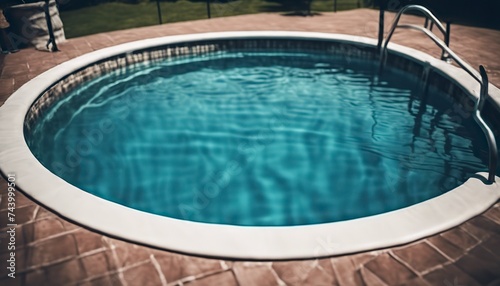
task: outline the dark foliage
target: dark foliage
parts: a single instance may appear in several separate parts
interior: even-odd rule
[[[271,6],[274,8],[269,8],[268,10],[269,12],[286,11],[290,11],[296,13],[294,14],[303,15],[312,15],[311,11],[311,7],[313,0],[267,0],[267,2],[273,2],[280,5],[276,6]]]
[[[471,25],[497,29],[500,29],[500,0],[434,0],[373,0],[374,5],[378,7],[382,4],[388,11],[397,11],[403,7],[412,4],[421,5],[428,8],[433,13],[441,20],[444,21],[458,24]]]

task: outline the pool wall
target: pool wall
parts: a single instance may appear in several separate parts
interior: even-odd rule
[[[348,58],[377,59],[376,41],[368,38],[341,35],[317,33],[267,31],[269,32],[228,32],[178,36],[144,40],[104,49],[85,55],[64,63],[40,75],[16,91],[0,109],[0,169],[4,175],[16,173],[18,187],[29,196],[58,214],[84,226],[128,240],[165,249],[207,256],[253,259],[283,259],[317,257],[349,253],[392,246],[409,242],[431,235],[455,226],[486,210],[500,198],[500,188],[497,183],[486,185],[482,182],[486,173],[481,173],[455,189],[440,196],[413,206],[382,214],[348,221],[303,226],[283,227],[247,227],[199,223],[163,217],[131,209],[99,198],[72,186],[43,167],[30,152],[25,140],[25,135],[50,106],[57,102],[68,92],[82,83],[109,72],[133,67],[147,61],[159,61],[167,58],[212,53],[234,49],[288,49],[292,47],[317,51],[326,51],[331,54]],[[469,111],[479,93],[479,85],[464,71],[421,52],[394,44],[390,44],[387,65],[419,78],[425,78],[425,88],[429,85],[447,93],[457,104],[451,107]],[[485,107],[485,116],[498,134],[500,113],[500,91],[490,84],[490,99]]]
[[[123,71],[140,65],[146,62],[158,62],[168,59],[177,59],[192,56],[213,54],[222,51],[260,50],[271,49],[277,51],[290,51],[297,50],[306,51],[325,52],[330,55],[344,58],[347,63],[352,59],[359,59],[375,61],[379,58],[376,47],[369,45],[360,45],[356,43],[318,40],[314,41],[301,39],[283,39],[241,38],[239,39],[224,39],[197,41],[178,43],[129,52],[104,59],[86,66],[75,72],[70,74],[51,86],[36,100],[26,116],[25,127],[28,133],[34,123],[49,108],[63,96],[83,83],[110,72]],[[428,62],[418,62],[399,53],[390,53],[387,60],[387,66],[398,69],[419,79],[426,77],[427,79],[422,88],[434,87],[448,95],[467,112],[472,113],[474,108],[474,101],[458,82],[448,77],[439,70],[432,69]],[[484,116],[491,122],[496,134],[499,134],[497,126],[500,126],[500,105],[490,99],[485,106]]]

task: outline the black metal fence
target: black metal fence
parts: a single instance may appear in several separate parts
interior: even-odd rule
[[[463,0],[113,0],[55,0],[58,5],[67,38],[69,38],[109,31],[175,22],[236,15],[266,12],[276,12],[304,16],[313,16],[323,12],[331,12],[359,8],[380,8],[379,39],[384,33],[384,11],[396,11],[408,4],[419,4],[427,7],[450,27],[450,24],[465,24],[500,29],[500,17],[496,16],[500,8],[500,0],[479,0],[475,1]],[[0,0],[0,9],[27,2],[45,2],[45,0]],[[52,49],[57,50],[55,40]]]

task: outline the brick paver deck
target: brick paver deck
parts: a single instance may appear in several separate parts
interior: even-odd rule
[[[500,285],[500,202],[484,213],[448,231],[403,246],[343,256],[311,260],[251,262],[210,259],[190,256],[146,247],[118,240],[71,223],[44,208],[18,192],[17,199],[16,220],[18,224],[16,228],[16,279],[6,277],[7,241],[3,227],[0,237],[0,285],[248,285],[392,285],[396,284],[415,285]],[[58,64],[80,55],[105,47],[139,39],[168,35],[231,30],[290,30],[331,32],[376,37],[378,16],[376,11],[362,9],[338,13],[328,13],[313,17],[287,17],[276,14],[259,14],[172,24],[121,31],[73,39],[59,46],[62,51],[58,53],[49,53],[26,49],[14,54],[0,56],[0,105],[21,85],[42,72]],[[500,31],[452,25],[451,48],[475,67],[484,63],[494,84],[500,86]],[[441,52],[429,40],[415,32],[398,32],[394,38],[395,42],[420,49],[438,57]],[[7,225],[7,183],[0,178],[0,227]],[[406,21],[423,22],[422,18],[408,17]]]

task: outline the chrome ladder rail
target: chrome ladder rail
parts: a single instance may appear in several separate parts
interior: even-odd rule
[[[489,152],[489,172],[488,181],[492,183],[495,182],[495,172],[497,167],[498,151],[496,142],[494,134],[484,120],[481,115],[481,111],[488,96],[488,87],[489,83],[488,78],[486,71],[482,65],[479,66],[480,72],[482,79],[481,85],[480,98],[476,102],[474,110],[474,118],[483,131],[486,137],[488,142]]]
[[[432,41],[442,49],[442,58],[444,58],[445,51],[447,54],[446,58],[452,58],[457,64],[477,81],[481,85],[480,97],[476,101],[473,116],[478,125],[480,126],[487,139],[489,150],[489,168],[488,183],[494,183],[498,157],[498,151],[495,137],[493,132],[482,117],[481,112],[485,102],[488,97],[488,83],[489,85],[487,74],[483,66],[480,66],[480,74],[451,50],[446,44],[427,28],[411,24],[398,25],[401,16],[406,12],[412,10],[422,12],[443,34],[445,38],[449,37],[445,29],[439,20],[425,7],[418,5],[409,5],[402,8],[397,14],[386,39],[380,52],[380,68],[382,69],[385,64],[387,55],[387,47],[396,28],[401,28],[414,29],[422,32],[428,36]]]

